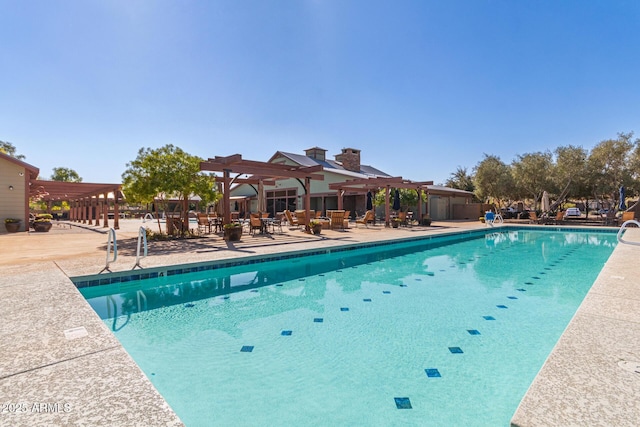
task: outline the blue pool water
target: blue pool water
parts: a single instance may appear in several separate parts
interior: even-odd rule
[[[615,233],[520,231],[499,232],[450,244],[416,242],[242,266],[81,289],[82,293],[187,426],[297,426],[356,425],[379,426],[507,426],[515,409],[615,246]]]

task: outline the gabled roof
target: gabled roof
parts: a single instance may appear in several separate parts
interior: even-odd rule
[[[18,166],[26,169],[29,173],[31,179],[37,179],[39,173],[39,169],[29,164],[7,154],[0,152],[0,159],[3,159]]]
[[[305,155],[285,152],[281,151],[277,151],[267,162],[271,162],[278,157],[282,156],[302,166],[309,166],[322,165],[325,171],[347,176],[361,178],[374,176],[381,177],[389,177],[390,175],[378,169],[368,165],[361,165],[360,172],[349,171],[343,167],[341,163],[333,160],[327,160],[323,161],[311,158]]]

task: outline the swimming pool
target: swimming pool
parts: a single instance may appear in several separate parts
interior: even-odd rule
[[[305,257],[80,289],[83,294],[176,412],[189,425],[506,425],[525,392],[615,246],[615,234],[516,230],[495,233],[446,245],[439,239]]]

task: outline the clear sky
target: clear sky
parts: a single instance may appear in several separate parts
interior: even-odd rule
[[[170,143],[202,158],[240,153],[244,159],[266,161],[278,150],[303,154],[304,149],[317,146],[328,150],[329,159],[346,147],[361,149],[361,161],[395,176],[442,183],[460,166],[471,170],[487,152],[509,163],[518,155],[573,144],[589,149],[602,140],[616,137],[618,132],[640,131],[640,2],[636,0],[463,0],[313,0],[172,0],[0,0],[0,140],[11,142],[47,179],[55,166],[75,169],[86,182],[119,182],[128,162],[136,158],[140,147],[159,147]]]

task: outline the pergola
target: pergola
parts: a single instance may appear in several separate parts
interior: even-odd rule
[[[302,184],[305,190],[306,231],[309,231],[310,211],[310,180],[324,180],[324,176],[316,173],[324,170],[321,165],[306,167],[246,160],[238,153],[230,156],[210,158],[206,161],[200,163],[200,171],[222,172],[223,176],[215,179],[223,184],[223,221],[225,225],[231,222],[230,187],[233,183],[257,184],[259,196],[263,189],[263,185],[274,185],[276,180],[294,178]],[[252,175],[248,178],[241,178],[242,175]],[[230,174],[237,174],[233,179]]]
[[[100,225],[100,212],[102,212],[103,219],[103,227],[109,227],[108,219],[109,207],[109,194],[113,193],[114,203],[114,228],[119,229],[119,201],[124,198],[121,191],[121,184],[50,181],[44,180],[31,180],[30,185],[30,196],[47,202],[47,211],[51,214],[51,206],[53,201],[67,201],[70,205],[69,220],[84,223]]]
[[[329,188],[337,190],[338,196],[338,209],[343,209],[343,196],[346,191],[361,193],[366,193],[371,190],[376,191],[385,188],[385,225],[389,226],[390,220],[389,197],[391,188],[413,189],[417,191],[419,201],[421,200],[422,192],[428,190],[427,186],[432,185],[434,181],[426,181],[418,182],[404,179],[401,177],[376,177],[372,178],[366,178],[349,180],[339,183],[335,183],[329,184]],[[418,218],[422,218],[422,203],[418,203]]]

